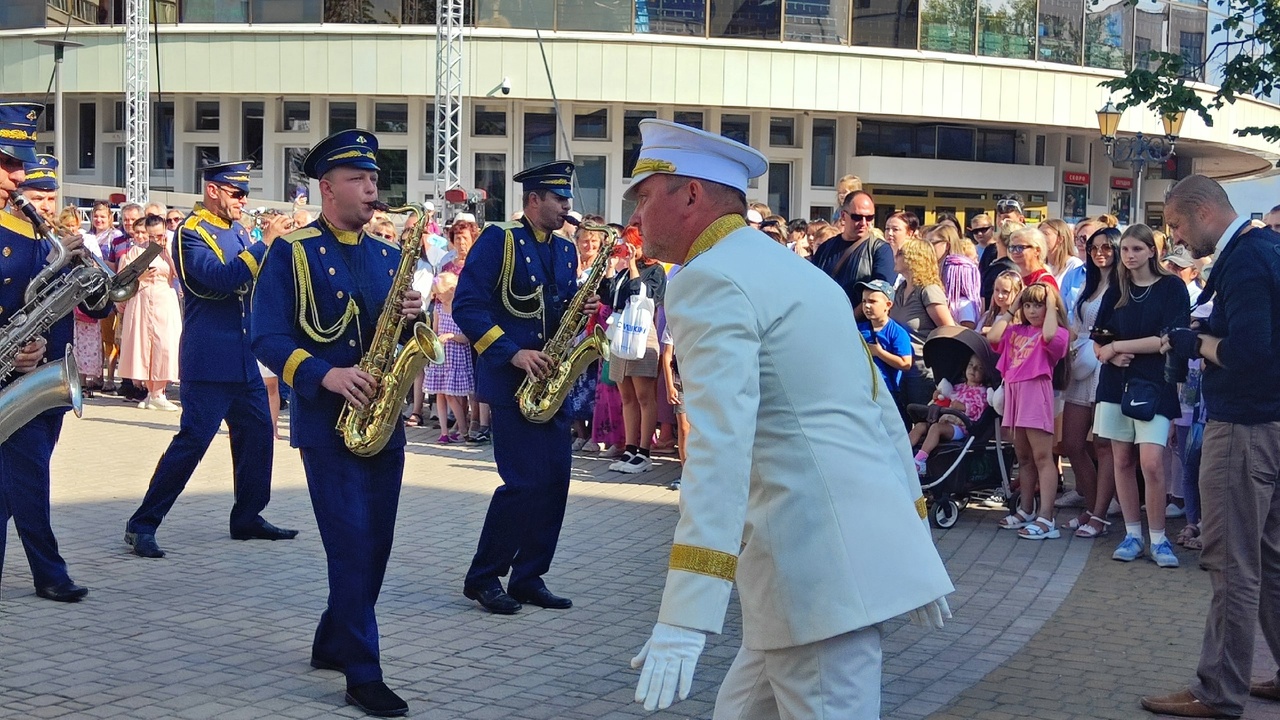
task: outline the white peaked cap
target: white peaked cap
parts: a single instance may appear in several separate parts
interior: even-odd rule
[[[750,179],[764,174],[768,168],[767,158],[755,149],[725,137],[666,120],[646,119],[639,122],[642,144],[626,195],[629,200],[634,191],[642,181],[654,174],[669,174],[711,181],[739,190],[745,194]]]

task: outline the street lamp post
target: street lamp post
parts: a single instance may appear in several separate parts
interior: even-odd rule
[[[1105,106],[1096,113],[1100,132],[1108,156],[1114,164],[1129,163],[1134,173],[1133,199],[1130,204],[1131,214],[1136,216],[1136,208],[1143,208],[1142,197],[1142,183],[1145,170],[1148,165],[1163,165],[1172,155],[1179,136],[1185,113],[1180,111],[1163,115],[1162,120],[1165,132],[1164,137],[1149,137],[1140,132],[1131,137],[1116,138],[1116,134],[1122,113],[1112,102],[1108,101]],[[1131,216],[1130,221],[1134,222],[1135,218]]]
[[[62,96],[61,71],[66,48],[83,47],[83,43],[65,39],[54,38],[50,39],[39,39],[35,41],[37,45],[51,46],[54,50],[54,117],[53,121],[54,143],[54,154],[63,165],[64,171],[69,164],[68,160],[65,156],[65,127],[64,123],[65,109]]]

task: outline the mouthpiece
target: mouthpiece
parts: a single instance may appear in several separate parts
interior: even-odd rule
[[[564,222],[576,227],[580,226],[581,221],[571,215],[567,215],[563,218],[563,222]]]
[[[370,208],[376,211],[386,212],[391,208],[387,203],[380,201],[374,201],[369,204]]]

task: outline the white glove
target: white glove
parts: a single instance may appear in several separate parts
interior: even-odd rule
[[[673,704],[678,687],[680,699],[688,698],[697,662],[705,643],[705,633],[659,622],[654,627],[651,637],[630,662],[632,668],[643,667],[637,686],[635,701],[644,703],[645,710],[664,709]]]
[[[912,624],[927,629],[940,629],[944,627],[944,619],[949,619],[953,617],[945,596],[909,612],[909,617]]]

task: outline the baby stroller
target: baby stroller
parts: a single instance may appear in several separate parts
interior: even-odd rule
[[[930,455],[926,464],[926,474],[921,476],[922,491],[929,500],[929,518],[936,527],[948,528],[954,525],[960,512],[972,501],[990,497],[997,488],[1007,491],[1016,457],[1012,443],[1001,438],[1000,415],[989,405],[980,417],[965,423],[966,437],[960,440],[941,443]],[[945,378],[953,384],[963,383],[969,358],[976,356],[982,364],[990,385],[998,388],[999,380],[995,355],[986,339],[973,330],[958,326],[937,328],[923,345],[923,359],[938,381]],[[963,417],[963,413],[947,408],[934,408],[939,412]]]

